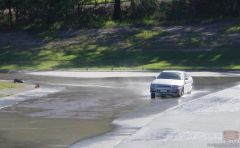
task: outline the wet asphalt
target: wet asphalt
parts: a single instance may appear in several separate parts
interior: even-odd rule
[[[191,95],[185,95],[181,98],[158,98],[154,100],[150,100],[149,87],[150,83],[154,78],[150,77],[144,78],[93,78],[89,79],[85,78],[69,78],[42,76],[36,76],[17,73],[0,73],[0,79],[9,80],[16,78],[25,80],[25,83],[34,84],[38,84],[42,87],[50,89],[54,88],[60,89],[59,92],[35,99],[26,100],[14,105],[0,110],[0,147],[19,147],[32,147],[36,148],[49,147],[66,147],[71,144],[90,137],[96,136],[109,131],[114,128],[112,121],[124,115],[145,107],[145,111],[135,115],[141,117],[156,114],[181,103],[233,86],[240,81],[240,77],[194,77],[194,89]]]

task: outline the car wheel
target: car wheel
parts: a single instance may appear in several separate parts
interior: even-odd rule
[[[182,97],[180,96],[184,95],[184,89],[183,87],[181,91],[177,96],[178,97]]]
[[[155,99],[155,93],[151,93],[151,99]]]
[[[182,97],[184,94],[184,88],[182,88],[181,95]]]

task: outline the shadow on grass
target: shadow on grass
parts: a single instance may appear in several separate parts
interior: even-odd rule
[[[73,67],[71,68],[97,67],[101,68],[108,67],[143,67],[147,69],[175,68],[193,69],[204,68],[208,69],[208,68],[212,69],[231,68],[231,66],[240,65],[240,61],[238,58],[237,54],[240,54],[238,50],[223,50],[220,52],[212,51],[214,52],[195,52],[191,53],[187,52],[161,51],[146,52],[138,51],[119,51],[114,50],[110,51],[104,51],[100,53],[96,56],[92,56],[89,60],[89,53],[80,53],[80,56],[70,61],[68,61],[57,66],[57,68],[66,68]]]
[[[61,37],[57,37],[41,46],[37,47],[29,47],[24,49],[15,47],[8,45],[0,48],[0,69],[36,69],[40,70],[47,69],[78,68],[130,68],[161,69],[240,69],[240,61],[239,57],[240,53],[238,49],[240,45],[237,38],[233,36],[229,36],[208,26],[202,27],[191,27],[187,26],[177,27],[172,26],[167,28],[155,27],[133,28],[128,28],[97,30],[96,29],[83,31],[67,34]]]

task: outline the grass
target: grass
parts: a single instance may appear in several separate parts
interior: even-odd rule
[[[229,27],[229,28],[226,29],[226,33],[240,33],[240,25],[238,24],[239,25],[234,25]]]
[[[17,88],[19,87],[19,84],[17,84],[9,82],[0,82],[0,90],[6,89]]]
[[[52,34],[36,35],[38,36],[29,35],[31,39],[27,41],[18,41],[20,37],[16,37],[16,39],[10,42],[6,42],[0,49],[0,69],[46,70],[57,69],[77,69],[86,70],[90,69],[99,70],[116,70],[169,69],[240,69],[240,61],[239,57],[240,53],[240,44],[237,39],[227,36],[232,33],[221,30],[226,30],[235,25],[219,28],[208,26],[199,26],[196,30],[199,28],[207,28],[202,31],[188,30],[191,26],[186,26],[181,29],[173,31],[169,28],[159,27],[145,27],[129,29],[127,28],[113,29],[114,31],[106,29],[105,31],[95,30],[83,30],[79,32],[66,33],[62,35],[56,33]],[[30,44],[36,41],[40,41],[40,44]],[[109,22],[109,24],[114,26],[114,22]]]

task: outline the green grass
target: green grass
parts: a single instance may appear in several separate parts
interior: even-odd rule
[[[234,25],[229,27],[224,31],[227,33],[240,33],[240,25],[238,24],[239,25]]]
[[[10,82],[0,82],[0,90],[6,89],[17,88],[19,87],[19,84],[15,84]]]
[[[140,32],[136,34],[135,33],[135,38],[140,38],[145,40],[153,38],[153,37],[158,35],[162,33],[158,31],[144,30]]]
[[[14,42],[6,43],[4,46],[0,47],[0,69],[9,69],[40,70],[63,69],[78,69],[85,70],[89,69],[100,70],[116,70],[169,69],[240,69],[240,60],[239,58],[240,52],[239,48],[240,44],[237,40],[228,40],[225,35],[230,33],[222,32],[216,32],[216,36],[209,36],[207,32],[173,32],[165,30],[160,27],[156,28],[148,27],[130,30],[121,29],[113,32],[105,33],[94,32],[90,33],[82,33],[62,37],[56,34],[46,34],[42,36],[37,36],[37,38],[44,41],[44,43],[36,46],[27,44],[29,43],[27,42],[22,45],[14,45]]]

